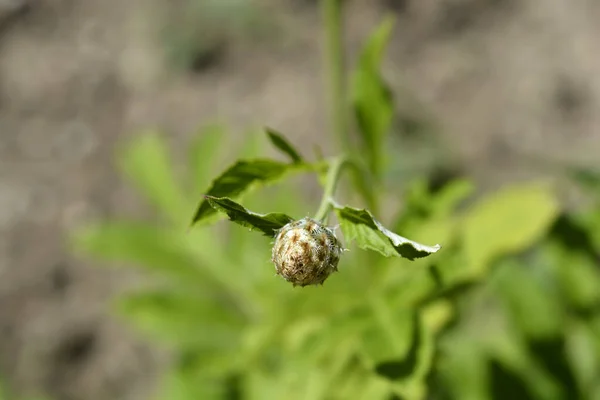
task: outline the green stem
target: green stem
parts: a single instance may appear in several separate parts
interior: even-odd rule
[[[324,223],[332,207],[332,200],[343,170],[348,162],[348,158],[345,156],[339,156],[332,160],[328,170],[324,192],[319,208],[315,215],[315,219]]]
[[[342,0],[321,0],[321,9],[325,32],[325,39],[324,56],[326,75],[326,80],[329,86],[328,91],[328,95],[331,129],[335,135],[340,149],[346,153],[351,153],[351,148],[350,133],[348,127],[348,119],[346,105],[346,99],[344,65],[344,53],[342,29]]]

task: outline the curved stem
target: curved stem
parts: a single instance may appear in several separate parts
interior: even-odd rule
[[[315,215],[315,219],[321,222],[325,221],[332,207],[332,200],[342,172],[348,161],[348,159],[345,155],[337,157],[330,162],[330,164],[327,175],[325,187],[321,203],[317,212]]]

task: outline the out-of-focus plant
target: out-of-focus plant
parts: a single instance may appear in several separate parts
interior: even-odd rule
[[[76,248],[105,261],[131,262],[159,278],[155,286],[118,298],[118,311],[148,335],[170,347],[175,359],[160,398],[172,400],[223,399],[415,399],[598,399],[600,395],[600,270],[598,266],[599,226],[598,207],[576,213],[563,211],[551,184],[543,182],[513,185],[479,198],[469,180],[457,179],[432,188],[427,178],[411,182],[403,195],[402,208],[386,230],[376,219],[382,206],[399,195],[388,191],[382,177],[388,167],[388,135],[394,110],[393,97],[378,69],[393,26],[387,19],[368,40],[350,80],[350,95],[347,94],[341,42],[340,1],[322,0],[326,36],[332,133],[339,139],[341,156],[310,162],[280,134],[268,128],[263,137],[280,149],[286,161],[262,158],[253,150],[224,170],[220,162],[232,146],[229,134],[219,126],[206,127],[190,147],[186,176],[177,180],[167,147],[159,134],[145,134],[126,146],[119,159],[122,171],[164,218],[160,222],[106,221],[76,231],[73,236]],[[307,233],[283,227],[316,207],[314,241],[323,233],[330,211],[337,217],[348,252],[340,253],[339,270],[322,286],[313,285],[295,289],[276,274],[269,241],[282,232],[292,232],[284,238],[294,244]],[[324,249],[310,241],[308,250],[288,246],[284,257],[302,274],[304,256],[339,250],[335,243]],[[297,175],[317,176],[325,191],[319,208],[293,177]],[[340,199],[350,198],[355,189],[369,211],[341,205]],[[333,194],[343,166],[351,172],[351,185]],[[360,146],[355,146],[348,118],[353,110]],[[398,237],[394,231],[423,243],[443,243],[443,251]],[[226,215],[236,224],[211,226]],[[390,255],[419,258],[411,262]],[[194,227],[188,227],[194,209]],[[213,180],[214,169],[223,171]]]

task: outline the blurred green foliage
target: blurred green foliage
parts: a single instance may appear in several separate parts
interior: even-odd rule
[[[588,209],[567,212],[558,199],[555,186],[547,182],[519,183],[479,197],[470,180],[454,179],[432,188],[427,176],[409,183],[402,194],[387,191],[381,184],[373,185],[378,201],[403,196],[403,205],[389,225],[396,231],[424,243],[442,243],[443,249],[427,258],[412,262],[351,248],[340,263],[340,272],[322,287],[293,288],[277,276],[271,262],[269,240],[234,224],[187,228],[188,220],[223,159],[240,155],[227,153],[235,139],[223,129],[213,126],[203,130],[189,147],[186,176],[178,177],[160,133],[141,136],[125,147],[119,158],[123,173],[164,218],[159,221],[103,221],[76,231],[73,236],[76,249],[103,261],[133,263],[156,278],[152,286],[117,299],[117,310],[127,321],[174,352],[173,365],[157,398],[173,400],[222,399],[324,399],[413,400],[600,399],[600,186],[587,174],[580,180],[597,200]],[[383,173],[391,96],[368,85],[384,85],[378,74],[379,50],[368,46],[381,46],[388,27],[384,24],[367,46],[357,72],[354,102],[365,146],[366,176],[375,181]],[[260,213],[277,211],[303,217],[315,203],[295,180],[282,180],[273,187],[253,187],[244,194],[244,204]],[[256,157],[263,148],[251,146],[243,158]]]
[[[157,134],[139,137],[121,156],[123,170],[164,216],[164,223],[107,221],[75,233],[76,244],[90,254],[107,261],[129,261],[162,278],[156,286],[124,297],[118,300],[118,310],[150,337],[167,344],[177,355],[161,399],[235,398],[246,399],[420,399],[424,398],[481,399],[597,399],[600,394],[600,303],[598,255],[598,225],[588,227],[578,221],[590,211],[572,214],[562,211],[550,184],[534,183],[510,186],[481,198],[473,198],[473,186],[465,180],[450,181],[435,194],[428,191],[425,179],[413,182],[405,195],[406,203],[397,218],[395,229],[424,242],[442,242],[445,249],[429,258],[409,263],[352,249],[339,266],[342,272],[321,288],[293,289],[275,275],[269,260],[269,241],[231,223],[219,236],[211,226],[186,231],[185,224],[201,190],[209,184],[218,154],[230,147],[227,133],[210,129],[199,134],[200,144],[192,145],[186,185],[178,184],[167,155],[168,148]],[[302,216],[311,202],[295,182],[283,182],[274,190],[252,193],[244,201],[258,211],[280,210]]]

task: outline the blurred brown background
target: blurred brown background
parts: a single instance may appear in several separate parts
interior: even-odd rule
[[[109,297],[135,280],[124,273],[93,268],[70,256],[63,245],[64,231],[91,218],[135,214],[138,202],[114,172],[113,157],[116,141],[147,128],[163,128],[179,152],[202,123],[224,120],[241,136],[247,127],[268,125],[280,130],[305,151],[311,151],[325,129],[320,20],[316,1],[304,0],[187,0],[0,0],[0,374],[19,389],[43,388],[59,399],[144,399],[151,390],[162,359],[107,314]],[[396,13],[398,21],[383,72],[400,97],[398,115],[412,114],[417,100],[439,119],[441,138],[420,138],[414,146],[424,147],[428,162],[450,155],[484,186],[544,173],[531,165],[531,156],[600,165],[600,2],[590,0],[348,0],[346,13],[348,49],[352,63],[361,44],[386,11]],[[407,165],[420,161],[406,158]],[[326,151],[332,144],[320,144]]]

